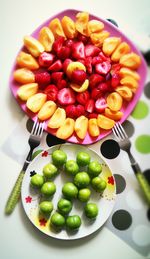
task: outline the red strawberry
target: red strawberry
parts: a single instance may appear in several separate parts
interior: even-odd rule
[[[111,83],[111,87],[114,89],[119,85],[120,81],[120,77],[118,73],[114,73],[112,74]]]
[[[119,73],[121,66],[121,64],[117,63],[119,64],[113,64],[111,68],[111,74],[118,73]]]
[[[82,85],[86,78],[86,72],[83,70],[75,70],[72,72],[71,79],[72,81],[77,84]]]
[[[104,77],[98,74],[92,74],[89,78],[89,87],[92,89],[96,87],[96,84],[97,86],[100,82],[104,81]]]
[[[97,99],[95,103],[95,108],[98,113],[103,113],[104,112],[106,107],[107,107],[107,104],[105,98],[101,97],[102,98]]]
[[[85,57],[84,46],[83,42],[74,42],[72,45],[72,57],[76,59],[76,60],[80,59],[84,59]]]
[[[78,33],[77,37],[78,41],[80,41],[84,43],[85,45],[89,40],[89,38],[80,33]]]
[[[45,71],[46,72],[39,72],[35,74],[35,82],[38,83],[40,88],[42,89],[46,87],[50,82],[51,81],[51,77],[49,73]]]
[[[72,104],[71,104],[67,106],[65,110],[66,110],[66,115],[67,117],[75,119],[77,117],[76,110],[76,106]]]
[[[62,68],[62,64],[61,60],[58,60],[54,62],[48,69],[49,71],[56,72],[61,70]]]
[[[70,88],[64,88],[60,90],[59,91],[57,97],[59,104],[64,105],[74,104],[75,102],[75,96],[74,91]]]
[[[80,116],[85,114],[85,109],[83,105],[78,104],[76,107],[76,117],[80,117]]]
[[[67,66],[73,61],[71,59],[66,59],[63,63],[63,70],[66,74]]]
[[[101,90],[96,87],[97,88],[93,88],[91,94],[91,98],[94,100],[96,100],[102,96],[102,94]]]
[[[110,91],[110,88],[109,81],[105,82],[103,82],[98,85],[97,88],[97,89],[101,91],[101,93],[105,93]]]
[[[61,36],[57,38],[53,44],[53,49],[57,54],[59,52],[62,47],[64,43],[65,39],[63,36]]]
[[[95,71],[99,74],[105,75],[110,71],[111,67],[111,65],[109,61],[104,61],[104,62],[96,64],[95,67]]]
[[[85,67],[85,60],[83,59],[79,59],[78,62],[82,63]]]
[[[70,48],[71,48],[74,42],[72,39],[67,39],[65,42],[65,46],[66,46]]]
[[[90,113],[88,116],[88,118],[97,118],[98,116],[98,114],[96,113]]]
[[[64,73],[62,72],[54,72],[51,74],[51,78],[52,82],[56,84],[57,86],[58,80],[59,82],[62,78]]]
[[[97,47],[91,44],[89,44],[85,46],[85,56],[88,57],[93,57],[97,55],[98,55],[98,54],[100,51],[101,50]]]
[[[87,69],[87,71],[90,75],[92,72],[92,57],[87,57],[85,60],[85,65]]]
[[[62,47],[57,53],[58,58],[59,58],[63,60],[67,59],[67,57],[68,59],[71,53],[71,49],[70,48],[66,46],[62,46]]]
[[[101,56],[102,61],[109,61],[110,62],[111,61],[110,57],[103,55],[105,54],[101,51],[99,54],[100,58]]]
[[[62,79],[57,82],[57,87],[58,89],[62,89],[67,87],[67,81],[64,79]]]
[[[92,61],[92,65],[95,65],[104,61],[102,59],[100,56],[96,56],[94,57],[93,57]]]
[[[42,53],[41,53],[38,59],[39,63],[40,66],[45,67],[49,67],[52,63],[55,57],[53,54],[45,52],[44,52]]]
[[[93,113],[94,109],[95,103],[93,99],[89,99],[85,105],[85,110],[90,113]]]
[[[87,90],[81,93],[78,93],[76,97],[77,100],[80,104],[85,105],[89,99],[90,97],[90,95],[88,91]]]
[[[53,84],[48,85],[45,89],[44,92],[47,96],[47,100],[49,100],[56,101],[57,99],[58,90],[56,86]]]

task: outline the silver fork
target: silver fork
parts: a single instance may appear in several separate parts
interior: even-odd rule
[[[147,180],[144,175],[141,171],[140,167],[131,153],[130,149],[131,147],[131,143],[124,129],[120,123],[116,123],[112,130],[115,136],[118,141],[118,143],[121,149],[127,152],[133,170],[139,183],[145,197],[149,205],[150,205],[150,186]]]
[[[30,163],[32,159],[33,150],[38,146],[39,146],[42,136],[42,135],[44,128],[44,124],[46,123],[40,123],[36,120],[33,125],[31,133],[28,141],[30,148],[30,150],[25,161],[21,171],[11,192],[7,202],[6,204],[5,211],[6,214],[11,214],[13,211],[20,197],[22,181],[23,181],[23,178],[28,166]]]

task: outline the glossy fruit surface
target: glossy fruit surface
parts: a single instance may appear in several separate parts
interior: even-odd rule
[[[59,166],[61,166],[66,162],[67,158],[67,154],[62,150],[55,150],[52,154],[52,160],[54,164],[54,165]]]
[[[96,217],[98,214],[98,208],[96,204],[94,203],[87,203],[84,208],[84,211],[87,218],[92,219],[96,218]]]

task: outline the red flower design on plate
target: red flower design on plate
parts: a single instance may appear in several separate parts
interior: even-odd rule
[[[46,226],[47,220],[44,218],[40,218],[42,219],[39,219],[40,226]]]
[[[42,157],[47,157],[48,156],[48,152],[47,151],[43,151],[42,153]]]
[[[31,196],[27,196],[26,198],[25,196],[26,203],[31,203],[32,201],[32,197]]]
[[[114,180],[113,176],[109,176],[111,177],[108,177],[108,183],[114,185]]]

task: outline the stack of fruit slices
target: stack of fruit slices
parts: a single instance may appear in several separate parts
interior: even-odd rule
[[[104,25],[101,21],[89,18],[88,12],[78,12],[73,20],[70,16],[65,16],[61,19],[55,18],[50,21],[49,26],[45,26],[40,29],[37,39],[31,36],[24,36],[24,49],[18,55],[16,61],[17,68],[14,72],[14,79],[19,85],[17,92],[17,97],[26,104],[26,109],[37,115],[40,121],[47,120],[47,126],[50,130],[54,130],[54,134],[59,138],[64,139],[69,139],[74,133],[79,140],[84,140],[87,134],[94,138],[100,135],[101,129],[108,131],[114,126],[115,122],[121,119],[123,115],[122,108],[123,104],[131,101],[138,88],[140,77],[138,73],[138,69],[141,64],[141,60],[140,56],[133,52],[127,42],[122,41],[121,37],[116,37],[112,35],[106,30]]]

